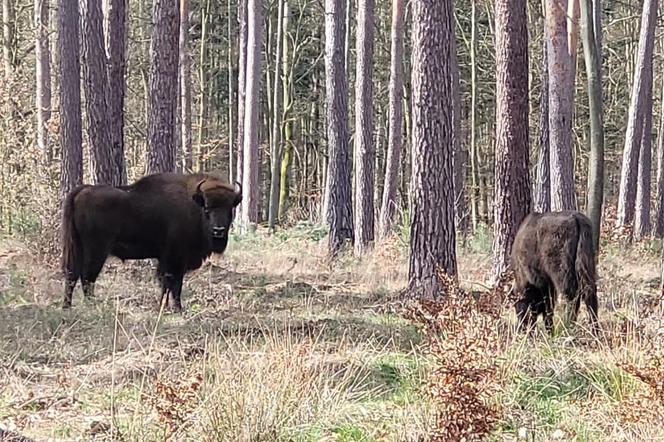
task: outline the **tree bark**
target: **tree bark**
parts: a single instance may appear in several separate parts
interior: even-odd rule
[[[465,194],[465,178],[466,160],[467,154],[464,148],[462,140],[462,130],[461,125],[462,117],[461,88],[459,76],[459,69],[455,38],[452,41],[452,58],[451,62],[452,74],[453,108],[453,141],[454,147],[453,152],[454,174],[454,193],[455,221],[456,229],[464,235],[467,233],[468,223],[467,210]]]
[[[186,172],[193,172],[192,132],[192,111],[191,72],[191,57],[189,45],[189,15],[190,7],[189,0],[180,0],[180,19],[179,42],[179,80],[180,102],[181,145],[182,153],[182,170]]]
[[[126,69],[127,37],[127,0],[108,0],[106,18],[106,51],[108,59],[108,108],[111,149],[114,165],[114,172],[117,176],[119,184],[126,184],[127,180],[124,139],[124,109],[126,82],[125,83]]]
[[[241,217],[243,229],[253,229],[258,220],[259,171],[258,130],[258,120],[262,43],[261,39],[262,33],[262,0],[247,0],[247,56],[245,92],[244,133],[243,139],[244,145],[243,151],[244,155],[243,164],[243,197]]]
[[[331,257],[335,257],[347,240],[353,241],[352,191],[351,178],[351,161],[348,143],[348,89],[344,58],[345,36],[345,0],[325,0],[325,57],[326,79],[327,136],[329,157],[328,176],[329,198],[327,219],[329,226],[329,236],[328,251]]]
[[[494,251],[493,276],[495,282],[508,269],[512,244],[520,224],[530,211],[531,201],[529,175],[528,156],[528,51],[527,6],[526,0],[496,0],[495,6],[496,40],[496,138],[494,212]]]
[[[227,0],[227,60],[228,98],[228,172],[229,182],[234,182],[235,167],[234,166],[236,150],[234,132],[234,121],[233,117],[234,97],[233,78],[234,74],[233,69],[233,50],[232,27],[232,17],[231,10],[232,0]]]
[[[540,111],[538,128],[539,132],[538,143],[539,148],[538,155],[536,183],[534,199],[534,210],[541,213],[551,211],[550,164],[549,125],[549,82],[547,52],[547,38],[546,31],[543,39],[543,43],[541,85],[539,107]]]
[[[582,36],[587,77],[590,120],[590,154],[588,178],[587,213],[593,225],[593,238],[596,252],[599,248],[599,243],[601,226],[604,180],[604,130],[600,51],[601,38],[597,38],[596,32],[601,33],[601,28],[597,28],[594,16],[594,10],[592,6],[592,0],[581,0],[582,28]]]
[[[634,220],[638,166],[640,146],[642,138],[645,109],[647,72],[652,70],[652,65],[657,9],[658,4],[657,0],[644,0],[637,60],[632,90],[623,158],[618,202],[617,227],[631,226]]]
[[[664,237],[664,110],[661,110],[659,137],[657,149],[657,161],[656,184],[656,195],[655,202],[656,206],[655,215],[654,236],[660,239]],[[663,76],[662,93],[662,102],[664,102],[664,78]]]
[[[546,34],[548,38],[547,52],[549,71],[549,123],[551,202],[551,210],[576,210],[576,200],[574,186],[573,161],[571,139],[573,108],[573,103],[574,69],[568,41],[567,22],[567,0],[546,0]]]
[[[238,0],[238,23],[239,27],[238,34],[238,51],[239,55],[238,66],[238,108],[237,119],[238,123],[237,134],[238,139],[237,144],[236,181],[243,183],[244,142],[245,98],[246,93],[245,89],[247,60],[247,0]]]
[[[108,82],[106,62],[105,46],[103,32],[103,17],[100,2],[93,0],[80,1],[83,12],[82,28],[83,34],[82,43],[83,71],[88,139],[91,153],[90,157],[93,173],[93,181],[98,184],[120,185],[120,178],[115,172],[115,161],[111,148],[108,107],[107,88]]]
[[[652,66],[651,64],[646,80],[646,91],[645,95],[643,125],[639,157],[636,200],[635,211],[635,219],[633,233],[634,239],[639,240],[649,235],[651,230],[650,214],[651,206],[651,176],[652,150],[652,108],[653,104],[652,95]]]
[[[63,197],[82,182],[82,132],[80,82],[79,27],[79,6],[77,0],[60,0],[59,13],[58,46],[59,58],[60,100],[59,109],[60,117],[59,134],[62,160],[61,167],[60,192]]]
[[[50,60],[49,29],[49,0],[35,0],[34,21],[35,19],[35,63],[36,89],[35,93],[37,116],[37,146],[48,163],[51,159],[51,152],[49,144],[48,129],[51,113],[51,86],[50,73],[51,69]]]
[[[373,137],[373,72],[374,32],[374,0],[359,0],[356,33],[356,50],[355,129],[355,163],[356,183],[355,216],[354,222],[355,230],[354,249],[356,256],[361,256],[370,248],[374,239],[374,201],[375,149]]]
[[[169,172],[175,171],[175,134],[177,94],[178,64],[179,16],[178,3],[171,0],[153,0],[153,25],[150,52],[151,66],[149,84],[149,105],[148,137],[149,141],[148,173]]]
[[[401,160],[401,153],[403,146],[403,62],[404,40],[404,5],[403,0],[394,0],[392,14],[391,51],[389,90],[389,122],[388,145],[385,173],[385,177],[380,216],[379,239],[385,239],[391,234],[396,208],[397,187],[399,175],[399,164]]]
[[[471,95],[470,126],[470,150],[471,172],[471,190],[470,194],[471,210],[471,218],[473,231],[477,232],[479,220],[479,201],[480,195],[479,188],[480,184],[479,173],[479,159],[477,149],[477,69],[476,62],[477,28],[476,19],[477,15],[476,8],[476,0],[471,0],[471,39],[470,43]]]
[[[431,0],[421,0],[413,3],[412,103],[413,133],[412,155],[413,165],[411,184],[412,204],[409,269],[409,289],[419,296],[436,297],[440,289],[440,281],[437,275],[439,269],[454,277],[457,273],[455,227],[454,223],[453,116],[452,66],[453,10],[451,1]]]
[[[284,34],[284,4],[285,0],[278,0],[276,48],[274,71],[273,100],[273,114],[271,144],[271,166],[270,195],[268,219],[268,226],[271,231],[275,229],[277,220],[279,213],[279,195],[280,173],[282,153],[281,127],[279,102],[281,99],[281,92],[280,71],[282,68],[282,57],[283,45],[287,44]]]

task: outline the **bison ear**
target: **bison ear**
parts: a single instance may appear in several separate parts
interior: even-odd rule
[[[236,194],[233,204],[234,207],[238,206],[241,203],[242,199],[242,187],[240,183],[236,181],[234,185],[235,194]]]

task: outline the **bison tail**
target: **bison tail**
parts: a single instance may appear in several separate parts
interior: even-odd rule
[[[579,293],[588,308],[592,321],[596,323],[597,315],[597,298],[596,275],[596,253],[593,238],[592,226],[588,219],[577,215],[576,218],[579,236],[577,246],[575,265],[578,280],[578,284]]]
[[[74,201],[76,197],[85,186],[79,186],[68,194],[63,204],[61,228],[61,235],[62,249],[61,264],[64,275],[69,281],[75,281],[80,277],[81,269],[81,247],[79,235],[76,229],[74,221]]]

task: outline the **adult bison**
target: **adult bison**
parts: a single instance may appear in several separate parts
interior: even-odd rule
[[[515,274],[515,283],[514,288],[521,297],[514,305],[522,330],[535,326],[539,314],[543,315],[546,328],[550,333],[553,329],[553,316],[557,294],[562,293],[567,302],[566,317],[569,324],[576,321],[582,298],[587,308],[593,329],[597,327],[597,309],[595,251],[592,239],[592,225],[587,217],[576,211],[561,211],[563,212],[533,213],[525,218],[518,230],[512,247],[511,264]]]
[[[230,186],[211,174],[188,174],[162,173],[146,176],[128,186],[114,187],[103,185],[82,185],[71,191],[64,201],[62,223],[62,267],[66,280],[63,308],[71,308],[73,290],[80,278],[85,297],[93,297],[94,284],[108,256],[113,255],[123,260],[156,258],[158,262],[157,272],[162,288],[162,300],[167,291],[170,295],[171,305],[175,311],[182,311],[180,298],[183,278],[186,272],[197,269],[211,253],[223,253],[227,245],[229,231],[234,215],[234,209],[242,200],[241,188]]]

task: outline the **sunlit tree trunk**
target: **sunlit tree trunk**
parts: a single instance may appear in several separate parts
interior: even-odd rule
[[[282,87],[280,80],[280,72],[282,68],[282,56],[284,41],[283,30],[284,14],[284,0],[278,0],[276,48],[274,69],[272,123],[271,150],[271,161],[270,168],[271,172],[269,210],[268,219],[268,226],[270,230],[274,230],[279,213],[280,175],[282,152],[281,133],[280,104]]]
[[[179,80],[180,102],[181,145],[182,153],[182,170],[186,172],[191,172],[193,168],[192,135],[192,106],[191,77],[191,56],[189,46],[189,0],[180,0],[180,21],[179,44]]]
[[[651,176],[652,154],[652,108],[653,104],[652,95],[652,65],[647,75],[644,108],[644,117],[642,135],[639,157],[637,181],[637,189],[635,209],[635,217],[633,233],[634,239],[639,240],[649,235],[651,230],[650,214],[651,206]]]
[[[238,55],[238,104],[237,123],[238,127],[237,134],[237,166],[235,179],[241,183],[243,182],[244,160],[244,120],[246,87],[245,89],[246,77],[247,49],[247,0],[238,0]]]
[[[657,9],[658,4],[657,0],[644,0],[643,7],[637,61],[632,89],[623,155],[619,193],[617,219],[616,223],[618,227],[630,226],[634,221],[639,155],[643,131],[646,103],[646,94],[648,72],[652,72],[652,65]]]
[[[252,230],[258,221],[259,171],[259,154],[258,149],[259,135],[258,131],[260,82],[262,43],[262,0],[247,0],[247,56],[245,92],[244,133],[243,139],[244,145],[243,174],[242,178],[243,196],[241,219],[244,230]]]
[[[440,283],[437,273],[439,269],[455,277],[457,271],[454,215],[453,116],[452,66],[453,10],[451,1],[431,0],[421,0],[413,3],[412,56],[413,119],[412,150],[413,166],[411,184],[412,203],[409,268],[409,288],[416,296],[435,297],[439,295]]]
[[[115,169],[114,173],[117,174],[119,183],[126,184],[127,178],[125,155],[124,132],[124,110],[126,83],[125,81],[126,71],[127,37],[127,0],[109,0],[105,3],[107,7],[105,16],[106,24],[106,33],[105,37],[108,75],[108,121],[110,133],[112,157]]]
[[[380,216],[379,235],[380,239],[386,239],[391,232],[396,210],[397,187],[399,175],[399,167],[401,160],[401,153],[403,146],[403,63],[404,39],[404,0],[394,0],[392,6],[391,56],[390,69],[389,98],[389,122],[388,145],[383,192]]]
[[[374,12],[374,0],[359,0],[356,40],[356,53],[355,126],[355,163],[356,185],[355,212],[355,234],[354,249],[357,256],[364,254],[371,245],[374,239],[374,183],[375,149],[373,137],[373,80]]]
[[[51,84],[50,73],[51,69],[50,60],[49,29],[49,0],[35,0],[35,9],[34,13],[35,27],[35,64],[36,88],[35,93],[37,116],[37,146],[46,160],[50,163],[51,157],[51,150],[49,145],[48,128],[51,115]]]
[[[658,238],[664,238],[664,110],[661,110],[659,137],[657,149],[657,164],[656,181],[655,214],[654,235]],[[662,99],[664,103],[664,84],[662,84]]]

